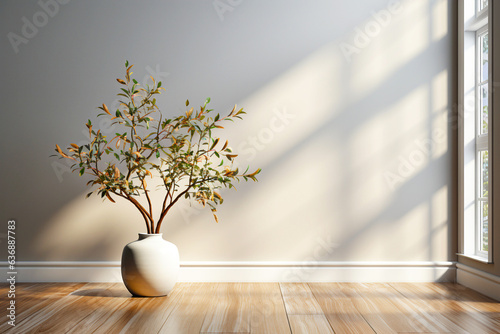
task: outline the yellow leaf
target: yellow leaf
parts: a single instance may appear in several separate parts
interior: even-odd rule
[[[253,173],[248,175],[249,176],[254,176],[259,173],[260,173],[261,169],[260,167],[259,169],[258,169],[254,172]]]
[[[73,143],[70,144],[73,148],[78,149],[79,149],[79,146]]]
[[[62,152],[61,148],[56,144],[56,148],[60,155],[64,157],[64,158],[68,158],[77,161],[74,158],[69,156]]]
[[[107,114],[111,116],[111,112],[110,114],[108,107],[104,104],[103,105],[103,109]]]
[[[58,147],[60,146],[56,144],[56,148],[58,152],[62,155],[65,155],[62,151],[60,147]]]
[[[227,139],[222,149],[220,150],[222,151],[227,147],[228,143]]]
[[[115,79],[121,84],[126,85],[126,82],[120,79]]]
[[[120,177],[120,173],[119,169],[115,166],[114,171],[115,175],[114,175],[116,179]]]

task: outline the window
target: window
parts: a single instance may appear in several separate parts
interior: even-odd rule
[[[480,12],[487,8],[488,4],[488,0],[478,0],[478,2],[477,7],[479,12]]]
[[[486,25],[476,32],[476,102],[476,153],[477,165],[476,172],[476,216],[475,231],[477,240],[475,241],[476,246],[475,253],[480,256],[488,258],[489,230],[488,225],[489,211],[488,192],[489,194],[488,134],[488,48],[488,31]]]
[[[485,262],[491,262],[491,232],[489,199],[490,195],[490,173],[489,152],[491,133],[488,117],[490,83],[489,79],[490,67],[489,61],[490,57],[488,26],[488,0],[462,0],[460,10],[462,16],[460,32],[459,76],[460,80],[459,95],[462,106],[461,110],[459,139],[461,188],[462,197],[461,208],[461,254]]]

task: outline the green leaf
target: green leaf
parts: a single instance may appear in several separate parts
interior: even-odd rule
[[[85,168],[81,168],[79,174],[81,176],[84,174],[85,170]]]
[[[126,67],[130,66],[129,65],[128,59],[127,61],[126,59],[125,66]]]
[[[133,79],[134,84],[136,84],[137,86],[138,83],[136,79]]]
[[[211,100],[209,96],[206,100],[207,105],[209,103],[210,103]]]
[[[214,122],[217,122],[219,119],[220,115],[218,113],[215,117]]]
[[[162,83],[160,80],[157,85],[157,88],[160,88],[162,84]]]
[[[185,103],[186,106],[190,105],[189,104],[189,100],[187,99]]]

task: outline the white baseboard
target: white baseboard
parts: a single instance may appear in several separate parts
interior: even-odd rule
[[[434,262],[428,261],[419,262],[273,262],[181,262],[179,281],[184,282],[439,282],[454,282],[456,275],[455,262],[443,261]],[[25,262],[16,262],[16,282],[121,282],[120,262]],[[9,275],[6,262],[1,262],[1,281],[5,282]]]
[[[479,292],[485,295],[500,301],[500,277],[492,275],[488,273],[484,272],[463,264],[457,263],[457,283],[463,285]]]

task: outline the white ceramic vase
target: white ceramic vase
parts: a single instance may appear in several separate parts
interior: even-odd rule
[[[179,257],[178,248],[174,244],[163,239],[161,234],[153,234],[139,233],[139,239],[126,245],[123,250],[121,265],[122,279],[129,292],[136,296],[154,297],[167,295],[173,288],[177,280],[179,271]]]

